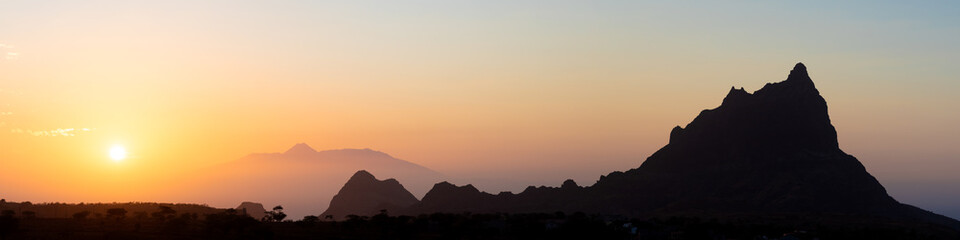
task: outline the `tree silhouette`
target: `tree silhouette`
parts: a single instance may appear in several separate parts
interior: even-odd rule
[[[320,218],[317,216],[311,215],[307,215],[309,216],[305,216],[302,221],[304,222],[311,223],[316,223],[320,221]]]
[[[281,205],[277,205],[279,206],[274,207],[272,211],[267,211],[265,216],[264,216],[262,220],[264,221],[271,222],[280,222],[288,216],[283,212],[283,208]]]
[[[114,218],[118,221],[125,217],[125,216],[127,212],[128,211],[123,208],[112,208],[107,210],[108,217]]]
[[[168,206],[159,206],[159,211],[157,212],[151,213],[151,217],[156,218],[154,219],[161,220],[170,219],[176,217],[176,215],[177,211]]]

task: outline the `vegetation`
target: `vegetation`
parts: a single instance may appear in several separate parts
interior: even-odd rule
[[[283,211],[283,207],[279,205],[272,209],[272,211],[268,211],[262,220],[268,222],[282,222],[287,216]]]
[[[307,216],[298,221],[288,220],[282,206],[276,206],[262,219],[258,220],[232,209],[215,209],[199,205],[157,204],[151,203],[103,204],[63,204],[57,203],[23,204],[0,202],[0,240],[11,239],[648,239],[773,239],[784,239],[788,236],[798,239],[958,239],[957,231],[934,225],[889,221],[882,219],[867,219],[861,216],[747,216],[716,218],[674,217],[646,219],[636,219],[579,213],[543,213],[511,214],[491,213],[479,214],[465,213],[459,214],[439,213],[414,216],[392,216],[385,210],[374,216],[345,215],[345,220],[334,222],[335,216]]]

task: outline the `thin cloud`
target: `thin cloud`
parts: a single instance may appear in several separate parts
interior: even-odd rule
[[[62,128],[47,130],[40,130],[36,131],[32,130],[26,130],[17,128],[15,129],[11,129],[11,133],[18,134],[26,134],[39,137],[69,137],[78,136],[95,130],[95,128],[81,128],[77,129],[73,128]]]
[[[21,53],[17,52],[13,52],[12,49],[16,48],[15,47],[11,45],[7,44],[0,43],[0,55],[3,55],[3,58],[7,60],[15,60],[19,58]]]

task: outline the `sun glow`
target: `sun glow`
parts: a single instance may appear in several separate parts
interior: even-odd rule
[[[127,152],[125,148],[123,146],[119,145],[114,145],[114,146],[110,148],[109,153],[110,158],[114,161],[117,162],[124,160],[127,156]]]

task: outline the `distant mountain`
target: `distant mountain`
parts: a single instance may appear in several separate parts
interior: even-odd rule
[[[264,216],[266,216],[266,210],[261,203],[247,202],[242,202],[239,206],[235,208],[240,214],[245,214],[258,220],[263,219]]]
[[[307,215],[318,215],[323,212],[343,181],[359,170],[368,170],[377,172],[380,176],[400,180],[416,196],[421,196],[427,192],[432,184],[444,180],[444,175],[417,164],[395,158],[385,153],[368,149],[345,149],[318,151],[304,143],[299,143],[281,153],[264,153],[252,154],[237,160],[203,171],[194,182],[198,185],[192,194],[197,196],[211,204],[228,206],[236,203],[226,202],[232,199],[248,199],[263,203],[269,206],[281,205],[292,220]]]
[[[366,171],[361,170],[354,174],[337,194],[332,199],[329,206],[322,216],[333,216],[334,218],[341,219],[348,215],[370,216],[379,213],[382,209],[388,212],[397,212],[406,208],[418,202],[417,198],[403,187],[397,180],[391,178],[381,181],[376,179],[373,175]]]
[[[283,153],[284,157],[285,156],[297,158],[302,157],[309,157],[313,155],[317,154],[317,151],[305,143],[298,143]]]
[[[602,177],[591,187],[579,187],[572,181],[565,182],[562,187],[530,187],[518,194],[506,192],[495,195],[479,191],[470,185],[460,187],[444,182],[436,184],[420,201],[407,209],[406,214],[442,212],[530,212],[579,211],[603,214],[640,217],[669,216],[700,216],[711,217],[734,216],[833,216],[838,218],[885,219],[903,223],[932,223],[960,230],[958,221],[898,202],[888,195],[882,185],[868,173],[858,160],[839,149],[836,131],[829,119],[826,102],[814,85],[803,64],[798,62],[785,81],[768,84],[752,94],[742,89],[732,88],[718,108],[703,111],[685,127],[676,126],[670,133],[669,143],[649,157],[640,167],[624,172],[614,172]]]

